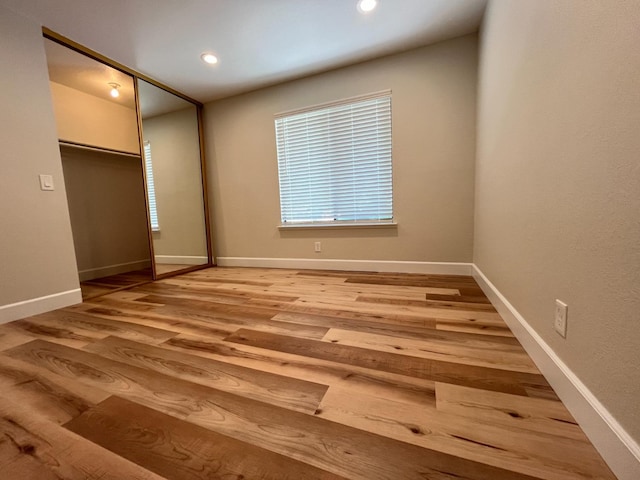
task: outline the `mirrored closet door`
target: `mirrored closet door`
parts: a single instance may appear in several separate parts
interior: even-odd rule
[[[127,286],[152,280],[152,271],[142,166],[137,121],[134,77],[49,39],[45,39],[51,94],[55,115],[79,277],[84,298],[89,298]]]
[[[142,132],[148,200],[156,274],[160,276],[166,273],[182,270],[209,263],[206,216],[198,110],[196,105],[144,80],[138,79],[138,89],[142,126]]]
[[[45,47],[49,70],[51,93],[56,120],[79,275],[84,299],[162,277],[213,264],[209,239],[200,125],[200,104],[161,87],[151,79],[140,79],[138,74],[45,29]]]

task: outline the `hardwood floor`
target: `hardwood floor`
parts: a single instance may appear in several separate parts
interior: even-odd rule
[[[153,275],[150,267],[144,269],[84,281],[80,283],[83,300],[87,300],[123,289],[130,288],[136,285],[152,281]]]
[[[211,268],[115,292],[76,306],[0,325],[0,479],[348,479],[371,480],[436,479],[526,480],[611,479],[615,478],[472,278],[454,276],[262,269]]]

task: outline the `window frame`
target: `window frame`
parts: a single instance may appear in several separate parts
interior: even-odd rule
[[[394,209],[393,178],[392,125],[392,94],[391,89],[310,106],[299,109],[282,112],[274,115],[274,120],[278,175],[279,198],[280,214],[280,223],[277,228],[284,230],[288,229],[349,228],[385,228],[397,226]],[[286,140],[280,138],[284,135],[279,129],[278,122],[282,119],[351,105],[378,99],[388,99],[388,120],[385,116],[385,121],[388,121],[388,125],[369,137],[377,139],[380,133],[387,134],[388,139],[385,144],[388,150],[388,159],[384,159],[374,165],[378,166],[382,165],[388,171],[385,182],[376,184],[377,188],[387,186],[391,193],[386,194],[390,211],[390,218],[377,218],[346,220],[310,220],[288,221],[284,220],[285,214],[283,207],[283,185],[288,179],[280,174],[286,159],[281,158],[280,152],[284,149]],[[376,193],[385,191],[376,189]],[[385,148],[381,150],[383,157]],[[349,116],[351,122],[354,116]]]

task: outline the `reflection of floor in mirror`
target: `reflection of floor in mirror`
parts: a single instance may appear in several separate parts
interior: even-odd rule
[[[152,281],[152,271],[150,267],[145,269],[128,272],[110,276],[89,280],[80,283],[83,300],[100,296],[122,289],[127,288],[144,283]]]
[[[183,269],[192,267],[195,265],[181,264],[161,264],[157,263],[156,266],[156,273],[159,275],[172,272]]]

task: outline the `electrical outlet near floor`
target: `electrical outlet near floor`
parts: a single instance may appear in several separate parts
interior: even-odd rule
[[[321,251],[321,242],[317,241],[314,245],[314,249],[316,253],[320,253]]]
[[[566,339],[567,321],[568,305],[561,301],[557,299],[555,301],[555,314],[554,327],[557,333]]]

